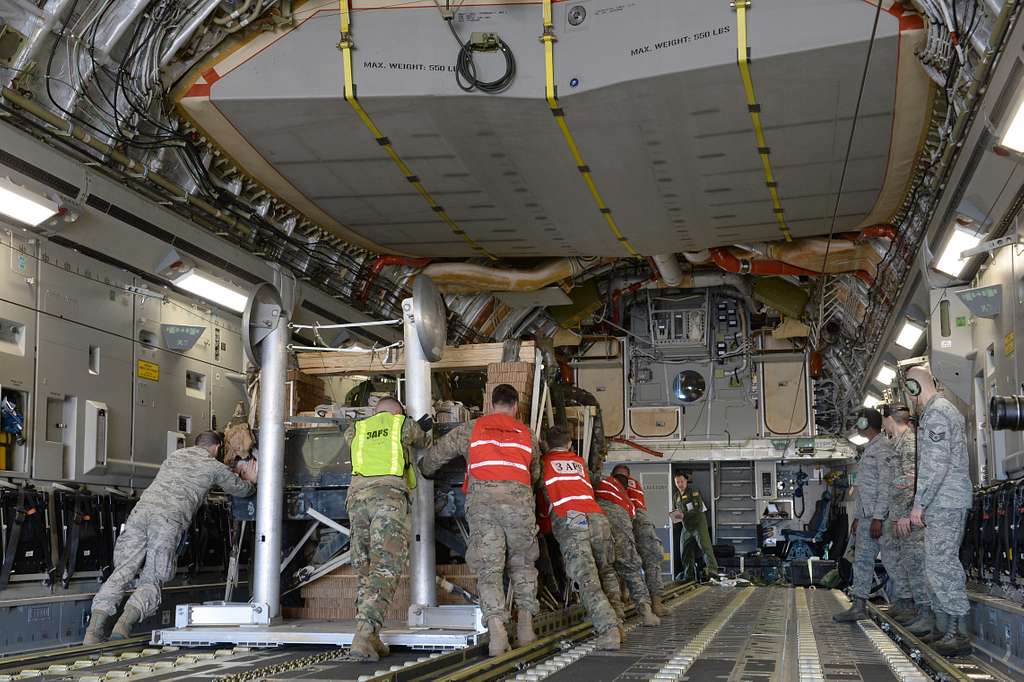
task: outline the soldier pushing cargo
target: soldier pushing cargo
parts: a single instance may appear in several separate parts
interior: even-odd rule
[[[500,383],[492,392],[492,412],[453,429],[423,454],[420,466],[423,474],[432,475],[447,462],[459,456],[466,457],[467,471],[463,489],[466,493],[466,518],[471,528],[466,561],[476,576],[482,610],[490,635],[489,654],[496,657],[510,649],[505,622],[511,617],[505,606],[503,575],[506,564],[517,603],[517,645],[523,646],[536,640],[531,619],[539,612],[536,563],[539,553],[533,487],[540,477],[540,458],[528,427],[516,418],[519,397],[515,387]]]
[[[178,546],[210,489],[215,486],[234,496],[245,497],[252,494],[257,473],[256,461],[240,462],[233,471],[217,459],[223,441],[220,434],[209,430],[197,436],[194,446],[177,450],[168,455],[150,486],[144,491],[115,544],[113,556],[113,570],[93,600],[91,619],[83,640],[83,644],[95,644],[106,640],[127,638],[136,625],[156,612],[161,602],[161,586],[174,576]],[[111,633],[111,623],[131,582],[138,574],[138,581]]]
[[[635,542],[643,563],[644,575],[652,601],[652,609],[657,616],[666,616],[669,612],[662,603],[660,598],[662,587],[662,568],[664,560],[664,549],[653,523],[648,515],[645,492],[641,483],[632,477],[628,465],[618,464],[613,469],[612,474],[625,476],[628,484],[627,492],[635,510],[635,515],[632,520]]]

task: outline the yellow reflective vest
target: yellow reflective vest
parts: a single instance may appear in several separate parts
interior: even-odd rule
[[[416,488],[416,479],[414,469],[406,458],[402,441],[402,431],[406,417],[402,415],[393,415],[387,412],[382,412],[355,423],[355,435],[351,444],[352,474],[369,477],[390,475],[405,477],[410,489]]]

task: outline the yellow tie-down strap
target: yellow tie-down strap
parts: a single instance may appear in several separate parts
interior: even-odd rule
[[[353,70],[352,50],[354,46],[351,29],[351,11],[348,0],[339,0],[341,37],[338,47],[342,50],[343,59],[344,99],[349,103],[360,119],[373,135],[375,140],[387,153],[405,178],[424,199],[440,220],[449,226],[453,233],[459,236],[476,252],[493,260],[498,259],[466,233],[437,202],[421,182],[419,178],[398,154],[388,137],[382,133],[366,110],[361,105],[356,97]]]
[[[545,54],[546,84],[546,99],[564,138],[578,170],[592,195],[599,210],[615,237],[633,257],[640,257],[640,253],[633,247],[621,231],[611,211],[602,198],[589,167],[584,160],[566,121],[564,111],[558,102],[554,79],[553,45],[556,39],[553,30],[552,0],[543,0],[543,16],[544,30],[541,40],[544,46]]]
[[[737,51],[737,61],[741,75],[746,101],[754,129],[758,152],[761,158],[766,183],[771,199],[776,220],[786,242],[793,240],[785,218],[783,208],[778,191],[778,184],[774,174],[770,158],[770,150],[765,139],[760,112],[760,106],[757,101],[750,71],[750,52],[747,34],[747,11],[750,5],[750,0],[733,0],[732,5],[736,13],[738,46]]]

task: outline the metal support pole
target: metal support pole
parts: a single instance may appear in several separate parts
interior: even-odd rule
[[[261,362],[259,410],[259,477],[257,489],[256,531],[253,599],[255,603],[268,605],[270,618],[277,618],[280,613],[280,574],[283,501],[285,396],[287,357],[287,346],[289,335],[287,315],[282,312],[274,330],[259,343]]]
[[[420,475],[413,496],[412,523],[413,531],[410,550],[411,597],[410,622],[416,606],[437,606],[434,513],[434,482]],[[405,372],[406,411],[408,418],[416,420],[429,412],[431,405],[431,388],[430,365],[425,356],[417,333],[415,317],[413,311],[413,298],[403,300]]]

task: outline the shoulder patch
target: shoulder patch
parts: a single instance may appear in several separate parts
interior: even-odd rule
[[[946,438],[946,434],[945,430],[941,431],[934,430],[928,429],[928,436],[932,442],[937,443],[944,441]]]

